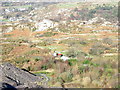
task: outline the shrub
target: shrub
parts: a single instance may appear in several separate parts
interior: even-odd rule
[[[45,65],[42,65],[41,69],[43,70],[47,70],[49,68]]]
[[[66,53],[67,56],[70,57],[75,58],[76,56],[78,60],[84,60],[86,58],[84,57],[88,55],[87,54],[81,51],[77,48],[70,48]]]
[[[59,82],[63,83],[64,81],[64,83],[67,82],[71,82],[73,77],[73,73],[72,75],[71,71],[66,71],[68,72],[61,73],[58,78],[57,78]]]
[[[68,64],[71,66],[75,65],[77,63],[77,59],[69,59]]]
[[[27,62],[27,64],[30,60],[29,59],[25,59],[23,62],[23,63]]]
[[[94,44],[91,49],[90,48],[89,54],[95,55],[99,55],[104,53],[105,50],[109,50],[109,48],[105,47],[105,46],[98,43],[96,44]]]
[[[73,63],[69,61],[68,63],[71,67],[73,64]]]
[[[22,43],[26,43],[30,42],[26,39],[23,38],[19,39],[14,40],[14,42]]]
[[[15,61],[15,63],[20,64],[22,64],[26,62],[28,63],[30,60],[31,59],[27,59],[29,58],[22,56],[18,56],[20,57],[15,57],[13,61]]]
[[[20,63],[22,62],[20,61],[15,61],[15,63],[19,64]]]
[[[29,71],[31,71],[31,67],[29,65],[27,69]]]
[[[4,34],[3,37],[8,37],[12,36],[12,34]]]
[[[45,32],[43,35],[46,37],[50,37],[55,35],[59,33],[47,32]]]
[[[70,45],[68,46],[73,46],[78,45],[79,47],[81,43],[81,45],[86,45],[88,43],[83,39],[78,40],[70,39],[66,39],[68,40],[63,40],[58,43],[62,43]]]
[[[36,31],[37,28],[35,26],[32,30],[32,31]]]
[[[5,55],[9,54],[11,51],[11,49],[12,51],[14,47],[8,46],[7,47],[3,47],[2,54]]]
[[[44,46],[48,45],[48,43],[44,41],[40,42],[36,45],[40,46]]]
[[[77,6],[76,9],[75,7],[73,11],[78,11],[78,10]]]
[[[85,68],[86,67],[80,66],[78,68],[79,73],[82,74],[84,72]]]
[[[113,43],[112,39],[108,38],[105,38],[101,41],[104,43],[110,45]]]
[[[44,60],[44,57],[42,56],[33,56],[32,59],[34,59],[36,61]]]
[[[36,58],[35,60],[36,62],[41,60],[41,58]]]
[[[31,43],[30,48],[35,47],[36,47],[36,44],[32,44]]]
[[[45,48],[47,49],[43,49],[42,52],[42,53],[46,53],[44,54],[48,53],[47,54],[52,50]]]
[[[42,49],[36,49],[38,50],[33,50],[26,52],[26,55],[38,54],[43,53],[41,50]]]
[[[48,45],[55,43],[53,38],[47,38],[49,39],[46,39],[43,41],[48,43],[46,44],[50,44]]]
[[[88,60],[86,60],[82,63],[85,64],[89,64],[92,63]]]
[[[82,52],[79,51],[77,55],[77,59],[81,61],[81,60],[85,60],[85,56],[87,56],[87,54],[81,51]]]
[[[88,43],[84,41],[80,41],[80,44],[85,45]]]
[[[92,63],[90,64],[94,66],[94,67],[98,67],[100,65],[98,64]]]
[[[71,82],[73,77],[73,75],[70,71],[67,76],[67,82]]]
[[[75,49],[71,48],[71,50],[70,48],[66,54],[68,57],[72,57],[72,58],[76,57],[78,53]]]

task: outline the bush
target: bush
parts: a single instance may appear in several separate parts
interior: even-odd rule
[[[92,63],[88,60],[86,60],[82,63],[85,64],[89,64]]]
[[[46,48],[42,50],[42,53],[48,54],[51,50]]]
[[[70,71],[66,71],[68,72],[61,73],[58,78],[57,78],[59,82],[63,83],[64,81],[64,83],[67,82],[71,82],[73,77],[73,75]]]
[[[2,54],[5,55],[9,54],[13,49],[14,47],[9,46],[5,47],[3,46]]]
[[[18,64],[21,63],[22,64],[26,62],[28,63],[30,60],[25,57],[19,56],[20,57],[16,57],[15,60],[12,61],[16,61],[14,62]]]
[[[66,54],[68,57],[76,58],[74,57],[76,57],[78,53],[75,49],[71,48],[71,50],[70,48]]]
[[[87,54],[81,51],[82,52],[79,51],[77,55],[77,59],[80,60],[85,60],[85,58],[87,55]]]
[[[110,45],[113,43],[112,39],[108,38],[105,38],[101,41],[104,43]]]
[[[70,71],[67,76],[67,80],[65,81],[70,82],[71,82],[73,77],[73,75]]]
[[[42,65],[41,69],[43,70],[47,70],[49,68],[45,65]]]
[[[29,65],[27,69],[29,71],[31,71],[31,67]]]
[[[34,27],[32,30],[32,31],[36,31],[37,28]]]
[[[39,54],[43,53],[41,49],[35,49],[37,50],[32,50],[25,53],[27,55]]]
[[[28,66],[26,70],[31,71],[36,71],[37,70],[36,66],[35,68],[31,66]]]
[[[27,62],[27,63],[31,61],[28,59],[27,59],[23,61],[24,62],[22,63]]]
[[[82,45],[86,45],[88,43],[83,39],[78,40],[70,39],[66,39],[68,40],[63,40],[58,43],[62,44],[60,43],[68,44],[70,46],[75,46],[76,45],[80,46],[80,43]]]
[[[105,46],[98,43],[94,45],[93,45],[89,52],[89,54],[95,55],[99,55],[104,53],[105,50],[109,50],[109,48],[105,47]]]
[[[46,39],[43,41],[48,43],[46,44],[50,44],[48,45],[53,44],[55,43],[53,38],[47,38],[49,39]]]
[[[84,60],[86,58],[84,57],[88,55],[87,54],[79,50],[77,49],[79,48],[71,48],[67,51],[69,52],[66,52],[66,55],[69,57],[73,58],[77,57],[78,60]]]
[[[35,47],[36,47],[36,44],[32,44],[31,43],[30,48]]]
[[[45,32],[43,35],[46,37],[50,37],[55,35],[59,33],[47,32]]]
[[[77,63],[77,59],[69,59],[68,62],[69,65],[72,66],[76,64]]]
[[[30,42],[26,39],[17,39],[13,41],[16,41],[14,42],[22,43],[26,43]]]
[[[36,62],[42,60],[42,58],[35,58],[35,60]]]
[[[86,67],[80,66],[78,68],[79,73],[82,74],[84,72],[85,68]]]
[[[44,41],[40,42],[36,45],[40,46],[44,46],[48,45],[48,43]]]
[[[88,43],[84,41],[80,41],[80,44],[85,45]]]

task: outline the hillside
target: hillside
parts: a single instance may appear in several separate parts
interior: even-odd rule
[[[97,4],[99,3],[85,2],[80,3],[74,2],[76,3],[55,3],[47,4],[41,7],[38,3],[37,7],[32,10],[23,12],[25,14],[13,21],[10,21],[10,18],[8,18],[9,22],[5,21],[3,23],[0,27],[2,28],[2,36],[0,45],[2,46],[2,50],[1,55],[2,60],[1,63],[5,63],[8,62],[14,65],[18,68],[23,68],[28,71],[36,75],[42,74],[47,76],[49,79],[48,84],[47,82],[48,87],[54,87],[77,88],[118,88],[118,73],[119,75],[118,66],[118,40],[119,42],[118,35],[118,16],[117,18],[118,10],[118,5],[115,3],[103,3]],[[33,78],[34,76],[29,75]],[[34,82],[28,80],[30,82]],[[22,4],[25,5],[27,4]],[[26,79],[25,82],[26,84]]]

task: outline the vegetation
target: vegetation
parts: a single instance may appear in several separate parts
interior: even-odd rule
[[[101,44],[97,43],[96,44],[91,47],[93,48],[91,48],[89,53],[93,55],[98,55],[103,54],[105,50],[109,50],[109,48]]]
[[[50,37],[56,35],[58,33],[47,32],[43,34],[45,37]]]
[[[79,10],[79,8],[75,8],[74,11],[75,12],[79,13],[78,14],[78,16],[73,16],[75,15],[71,14],[70,17],[73,21],[73,19],[80,20],[88,20],[95,17],[95,14],[97,14],[104,18],[108,20],[108,21],[115,22],[116,19],[117,21],[117,15],[118,11],[117,13],[117,8],[115,5],[114,7],[106,4],[107,5],[103,4],[105,5],[99,5],[93,9],[83,8],[81,9],[83,10]]]
[[[68,8],[65,10],[70,9],[70,11],[68,17],[64,17],[61,12],[61,17],[64,18],[63,23],[61,18],[57,23],[59,24],[59,25],[53,28],[48,29],[48,31],[35,32],[31,32],[31,27],[29,31],[19,29],[22,34],[16,31],[11,32],[3,35],[2,41],[1,46],[2,44],[2,56],[3,62],[10,62],[20,68],[23,68],[37,75],[41,74],[45,74],[51,79],[48,83],[50,87],[59,87],[72,88],[76,87],[81,88],[109,88],[120,87],[117,85],[118,66],[118,36],[116,32],[112,32],[117,29],[114,23],[112,23],[113,22],[116,20],[117,8],[116,6],[106,5],[108,4],[102,5],[92,5],[84,3],[85,4],[77,3],[62,3],[60,4],[56,4],[52,7],[59,8],[63,8],[61,9]],[[84,21],[89,20],[97,16],[105,18],[108,22],[110,20],[111,24],[103,26],[102,24],[105,23],[101,20],[97,20],[99,21],[89,25],[85,23],[87,22],[81,22]],[[53,56],[54,51],[62,53],[62,54],[70,59],[63,61],[60,56],[56,57]],[[5,18],[9,18],[11,16],[5,16]],[[32,31],[36,30],[36,28],[32,28]],[[97,32],[97,33],[92,32],[93,30]],[[65,13],[69,13],[66,10]],[[46,7],[46,9],[49,8],[50,7]],[[54,21],[54,17],[52,17],[53,19]],[[106,30],[105,32],[103,31]],[[29,34],[30,31],[30,36]],[[20,36],[18,35],[21,34]]]

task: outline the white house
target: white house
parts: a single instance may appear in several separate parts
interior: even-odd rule
[[[53,55],[55,57],[59,57],[59,55],[61,60],[65,61],[71,58],[68,58],[70,57],[65,56],[59,52],[54,52]]]
[[[53,53],[53,56],[56,57],[57,55],[57,53]]]
[[[69,60],[67,59],[71,59],[66,56],[61,56],[61,59],[64,61]]]

